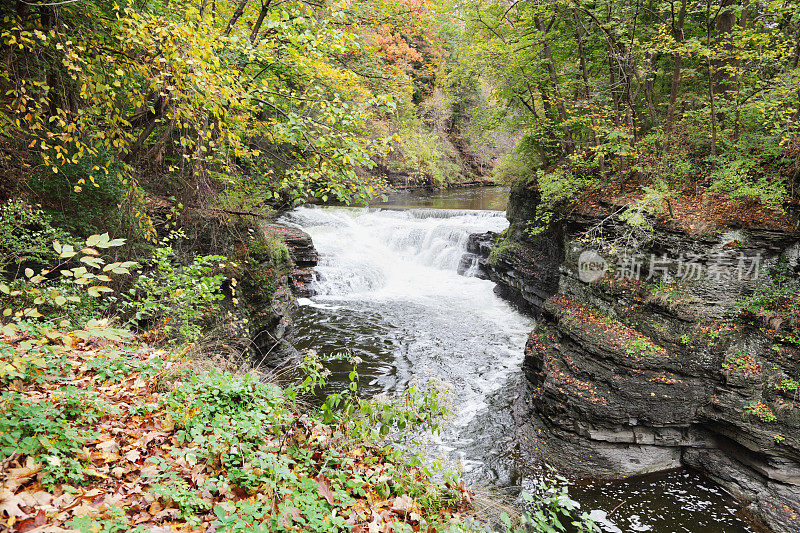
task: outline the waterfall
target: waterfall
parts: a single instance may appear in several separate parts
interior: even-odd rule
[[[283,220],[311,232],[316,248],[321,254],[320,262],[316,269],[316,279],[312,288],[315,294],[322,296],[343,296],[372,292],[407,281],[413,284],[406,289],[413,291],[420,281],[409,278],[411,271],[420,267],[429,267],[444,271],[456,271],[465,253],[468,238],[471,233],[503,230],[508,224],[503,212],[486,211],[426,209],[394,210],[362,208],[326,208],[300,207],[286,216]],[[472,258],[463,275],[469,277],[475,274],[478,260]],[[421,276],[430,276],[423,272],[417,271]]]

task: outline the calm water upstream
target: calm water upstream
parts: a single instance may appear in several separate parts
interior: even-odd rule
[[[364,361],[359,367],[361,394],[399,393],[415,380],[439,379],[450,385],[455,411],[453,419],[435,444],[440,454],[461,464],[469,481],[509,489],[527,486],[536,476],[536,466],[527,464],[514,451],[514,428],[509,409],[520,378],[524,343],[534,323],[494,294],[494,283],[456,273],[469,233],[503,230],[508,224],[503,211],[508,190],[496,186],[425,195],[407,194],[391,198],[389,203],[374,208],[297,208],[283,219],[309,232],[320,255],[314,297],[303,301],[296,318],[298,348],[313,348],[322,353],[338,353],[349,350]],[[736,517],[737,504],[714,484],[693,472],[681,471],[617,483],[585,483],[571,487],[571,495],[601,523],[605,532],[744,532],[752,530]],[[332,366],[331,386],[345,388],[349,366]]]

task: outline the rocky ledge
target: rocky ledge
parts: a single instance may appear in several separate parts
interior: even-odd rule
[[[276,237],[282,240],[287,246],[292,262],[292,267],[288,277],[288,281],[295,295],[301,297],[311,297],[311,291],[310,287],[313,280],[313,269],[317,264],[319,257],[311,238],[306,232],[296,228],[275,224],[269,224],[262,227],[264,235],[268,237]]]
[[[586,236],[601,227],[605,243],[629,238],[631,229],[616,218],[572,215],[535,238],[526,231],[536,212],[538,192],[520,185],[513,189],[507,213],[512,226],[502,235],[473,236],[471,252],[478,257],[479,271],[496,283],[500,292],[526,306],[538,319],[526,346],[524,366],[528,379],[515,411],[521,432],[519,442],[529,443],[528,452],[575,474],[606,478],[622,477],[676,468],[684,464],[702,470],[747,505],[753,516],[778,532],[798,531],[800,524],[800,407],[796,402],[800,375],[800,349],[785,333],[785,320],[777,316],[746,322],[735,312],[736,302],[765,282],[765,274],[781,260],[795,277],[798,271],[798,235],[781,230],[725,228],[701,235],[656,225],[651,239],[631,256],[610,256],[587,245]]]

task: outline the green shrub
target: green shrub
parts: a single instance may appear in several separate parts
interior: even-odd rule
[[[257,158],[241,157],[239,164],[242,170],[242,175],[227,173],[223,173],[218,176],[216,181],[224,188],[214,200],[215,205],[220,208],[241,211],[248,211],[266,214],[272,211],[271,202],[279,201],[280,197],[273,190],[278,180],[275,169],[263,159]]]
[[[788,193],[784,166],[788,166],[788,161],[782,160],[782,150],[776,139],[761,133],[747,133],[721,155],[712,160],[714,164],[711,174],[711,191],[735,201],[757,201],[764,207],[780,209]]]
[[[740,158],[720,158],[718,166],[711,176],[712,180],[711,189],[714,192],[732,200],[741,201],[752,200],[757,201],[765,207],[780,208],[787,195],[786,178],[776,174],[760,174],[756,168],[756,161],[748,158]]]
[[[224,256],[212,255],[197,257],[189,265],[180,265],[175,259],[175,253],[170,246],[161,246],[155,249],[149,263],[150,270],[141,274],[136,281],[125,306],[134,310],[132,322],[139,325],[145,324],[149,327],[162,331],[173,342],[195,342],[201,338],[204,320],[212,317],[219,308],[219,303],[224,297],[222,286],[227,276],[220,272],[227,260]]]
[[[785,378],[779,382],[774,385],[775,389],[780,391],[787,392],[796,391],[798,388],[798,383],[796,380],[789,378]]]
[[[263,240],[255,237],[251,239],[249,247],[250,256],[260,261],[266,259],[274,267],[286,267],[290,262],[290,255],[289,250],[282,238],[273,236],[274,237],[264,237]]]
[[[514,242],[510,234],[506,229],[498,237],[494,244],[488,257],[487,258],[487,262],[492,265],[497,265],[502,260],[512,259],[515,253],[520,249],[520,245]]]
[[[635,338],[626,349],[626,355],[637,356],[643,356],[652,353],[659,353],[659,347],[652,343],[653,342],[643,338]]]
[[[52,246],[53,241],[59,241],[64,244],[72,244],[77,246],[74,239],[65,231],[54,226],[51,216],[38,207],[33,206],[20,199],[16,199],[0,205],[0,274],[12,275],[22,267],[31,267],[35,268],[51,265],[58,257]]]
[[[461,171],[458,161],[458,156],[453,147],[446,143],[434,132],[428,130],[422,122],[417,120],[412,120],[401,128],[397,136],[400,147],[400,154],[389,160],[389,166],[393,171],[407,174],[413,179],[425,181],[432,185],[441,185],[458,179]]]
[[[784,340],[796,345],[800,345],[800,282],[790,269],[786,258],[782,257],[777,264],[751,294],[741,299],[734,305],[733,310],[746,318],[755,319],[760,323],[752,325],[763,325],[763,321],[778,319],[785,322],[780,332]]]
[[[0,332],[12,338],[21,333],[24,338],[13,350],[4,349],[0,342],[0,355],[8,356],[0,360],[0,384],[14,379],[38,374],[38,370],[48,367],[51,358],[67,352],[76,339],[87,340],[94,337],[117,341],[129,336],[130,332],[110,327],[108,319],[98,320],[95,316],[99,315],[98,306],[90,301],[116,291],[105,284],[113,281],[111,275],[130,275],[129,268],[139,266],[133,262],[106,262],[97,251],[124,245],[124,239],[112,239],[106,234],[90,236],[84,243],[85,247],[78,252],[72,247],[55,241],[51,244],[60,262],[57,266],[59,276],[52,281],[48,277],[55,274],[46,268],[37,273],[27,267],[20,278],[10,284],[0,283],[0,306],[4,322],[0,323]],[[67,328],[77,328],[66,334]]]
[[[535,164],[525,152],[525,151],[518,148],[501,157],[497,162],[493,169],[492,174],[494,179],[502,183],[511,184],[523,178],[532,172]]]
[[[599,528],[589,516],[588,512],[579,512],[580,504],[569,497],[568,488],[569,483],[567,479],[557,474],[551,469],[549,479],[540,480],[536,483],[534,495],[523,491],[522,496],[525,503],[525,510],[516,523],[504,512],[501,516],[501,520],[507,533],[525,533],[530,531],[547,532],[566,531],[564,524],[569,524],[572,531],[579,533],[587,533],[600,532]]]
[[[68,278],[61,276],[53,279],[46,278],[38,285],[31,287],[28,279],[21,277],[7,284],[10,292],[20,293],[16,296],[10,297],[0,293],[0,307],[22,309],[36,307],[38,312],[44,317],[59,317],[62,321],[66,320],[69,324],[76,325],[83,323],[93,318],[106,315],[109,308],[109,301],[102,301],[97,298],[87,298],[86,288],[76,284]]]
[[[754,416],[758,418],[763,422],[773,422],[777,421],[777,418],[771,409],[767,405],[761,402],[753,401],[745,405],[744,414]]]
[[[560,217],[559,210],[565,206],[577,200],[585,193],[600,184],[600,180],[589,172],[577,174],[566,168],[558,168],[549,172],[538,170],[535,177],[542,200],[537,208],[536,218],[527,230],[531,236],[535,236],[546,230],[552,222]]]
[[[135,203],[140,200],[128,194],[134,192],[131,181],[126,179],[126,173],[123,162],[119,162],[109,165],[107,173],[98,167],[91,158],[84,157],[73,163],[69,156],[58,174],[48,174],[44,178],[30,182],[34,191],[39,197],[56,200],[62,208],[60,212],[53,213],[54,221],[74,234],[84,236],[106,230],[117,235],[126,234],[120,224],[121,220],[118,205]],[[113,159],[114,155],[102,149],[96,157]]]

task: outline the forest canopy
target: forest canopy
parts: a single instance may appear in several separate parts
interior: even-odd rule
[[[619,181],[662,199],[707,193],[718,198],[779,213],[797,196],[800,104],[800,9],[796,1],[737,2],[733,0],[619,1],[563,1],[459,0],[452,4],[464,23],[465,52],[473,68],[490,78],[495,88],[487,121],[495,127],[508,128],[522,135],[517,149],[498,168],[513,178],[536,178],[544,199],[553,206],[600,187],[608,199],[620,194]]]
[[[754,221],[785,216],[797,203],[800,102],[800,12],[796,1],[677,0],[673,1],[497,0],[287,1],[265,0],[84,0],[44,3],[18,1],[3,4],[0,128],[2,198],[23,196],[53,212],[59,225],[83,235],[111,228],[130,236],[153,237],[145,203],[148,197],[176,197],[187,206],[258,212],[308,201],[364,203],[386,191],[386,180],[435,187],[493,172],[496,180],[529,182],[541,190],[544,216],[586,197],[635,200],[654,214],[680,217],[681,205],[735,204]]]

